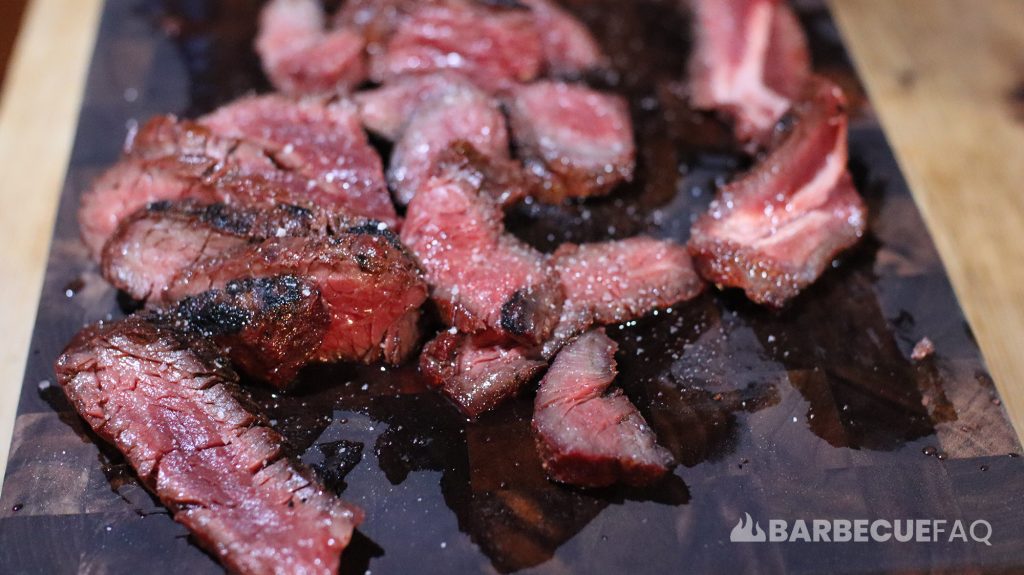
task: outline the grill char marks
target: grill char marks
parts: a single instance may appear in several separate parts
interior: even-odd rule
[[[459,169],[456,164],[445,164],[452,169],[442,169],[423,186],[410,204],[401,236],[403,241],[417,257],[433,287],[433,296],[446,320],[464,333],[491,332],[496,335],[534,345],[546,340],[557,322],[563,295],[552,270],[541,254],[504,230],[501,206],[495,199],[481,193],[482,182],[477,171]]]
[[[57,379],[77,411],[101,438],[119,448],[145,485],[168,507],[176,520],[186,526],[198,542],[231,571],[243,573],[298,572],[336,574],[340,557],[363,513],[327,492],[304,468],[285,457],[283,439],[240,399],[235,377],[207,340],[187,337],[158,319],[134,316],[116,323],[85,328],[70,344],[56,364]]]
[[[510,121],[518,151],[530,171],[541,178],[545,184],[537,191],[541,200],[558,203],[566,199],[608,194],[616,184],[632,179],[635,167],[635,146],[632,125],[626,102],[621,97],[598,92],[583,86],[557,82],[539,82],[531,85],[518,87],[509,99]]]
[[[323,9],[319,0],[273,0],[264,7],[260,17],[259,33],[255,42],[255,48],[260,57],[266,74],[277,89],[288,94],[326,93],[347,92],[365,80],[367,73],[364,50],[365,42],[361,34],[349,28],[325,29],[326,21]]]
[[[787,110],[792,100],[799,96],[801,87],[810,75],[810,59],[805,37],[797,19],[785,3],[779,0],[688,0],[694,16],[696,43],[689,65],[692,103],[698,109],[718,111],[732,121],[736,139],[758,146],[769,136],[773,126]]]
[[[199,120],[201,124],[222,137],[242,139],[260,146],[279,165],[317,183],[318,187],[338,197],[336,202],[352,214],[373,218],[395,227],[398,219],[388,193],[381,160],[369,143],[360,123],[356,106],[344,100],[331,103],[312,99],[296,100],[273,94],[240,99],[219,109]]]
[[[618,345],[606,336],[603,329],[597,329],[580,336],[561,350],[540,384],[535,402],[533,429],[544,468],[550,478],[556,481],[586,487],[601,487],[621,482],[633,485],[646,485],[663,477],[675,463],[668,451],[658,445],[652,431],[636,408],[620,390],[605,394],[617,374],[614,356]]]
[[[242,372],[280,388],[285,388],[294,381],[300,369],[314,360],[316,351],[326,335],[331,320],[315,285],[298,277],[285,275],[265,278],[248,278],[230,282],[222,289],[217,289],[184,299],[165,313],[165,318],[177,328],[204,338],[211,338],[220,349],[225,349],[233,364]]]
[[[153,296],[159,299],[162,291],[184,270],[198,262],[256,242],[279,237],[300,237],[331,234],[352,224],[346,218],[283,203],[269,208],[227,206],[223,204],[203,204],[193,201],[153,203],[125,219],[104,247],[101,259],[103,275],[113,285],[137,300],[146,300]]]
[[[173,302],[185,297],[220,288],[239,278],[295,275],[317,287],[330,316],[330,325],[314,358],[320,361],[357,361],[372,363],[381,360],[394,364],[401,363],[418,343],[417,319],[420,307],[427,297],[427,288],[415,263],[404,249],[398,248],[392,235],[379,231],[371,234],[346,231],[333,236],[283,237],[250,244],[198,262],[181,272],[161,295],[163,302]]]
[[[82,196],[78,216],[83,238],[93,255],[98,258],[102,247],[122,219],[152,202],[192,199],[208,203],[271,206],[281,203],[340,210],[346,209],[344,199],[300,175],[280,168],[260,147],[232,138],[220,138],[201,125],[167,116],[151,119],[131,141],[124,157],[96,180]]]
[[[763,159],[748,172],[720,189],[709,209],[692,228],[689,247],[701,276],[719,285],[741,288],[752,301],[774,307],[780,307],[814,281],[828,266],[835,256],[858,241],[866,229],[866,207],[854,187],[847,171],[847,119],[843,94],[837,86],[822,78],[813,78],[785,122],[788,128],[775,134]]]
[[[444,331],[425,346],[420,359],[420,370],[432,385],[436,387],[455,404],[465,416],[475,418],[518,394],[522,388],[544,369],[546,362],[531,356],[526,348],[497,341],[484,335],[472,336]]]

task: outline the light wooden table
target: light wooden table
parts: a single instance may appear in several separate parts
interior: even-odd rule
[[[833,0],[834,12],[961,299],[1018,433],[1024,431],[1024,350],[1016,349],[1024,344],[1024,1],[1012,0]],[[57,202],[66,167],[102,0],[32,0],[0,103],[0,228],[5,234],[0,246],[0,303],[0,332],[6,337],[0,351],[0,474],[5,462]]]

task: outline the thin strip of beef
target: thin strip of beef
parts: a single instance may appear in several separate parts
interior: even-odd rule
[[[418,259],[433,290],[433,296],[448,323],[464,333],[488,331],[531,345],[539,344],[547,339],[558,320],[563,298],[557,279],[543,255],[505,231],[501,206],[495,199],[481,193],[482,183],[477,172],[455,168],[442,169],[419,190],[409,206],[400,237]]]
[[[510,122],[517,149],[528,170],[541,178],[545,185],[538,191],[543,201],[558,203],[566,199],[607,194],[615,185],[633,178],[636,151],[631,120],[625,100],[620,97],[595,91],[584,86],[557,82],[539,82],[514,89],[509,106]]]
[[[540,35],[544,57],[546,74],[554,77],[577,78],[589,71],[608,67],[608,59],[587,27],[572,15],[550,0],[522,0],[531,9]]]
[[[437,73],[407,76],[397,78],[378,88],[360,91],[352,95],[352,99],[358,105],[361,122],[366,129],[390,141],[398,140],[413,114],[425,103],[443,94],[476,88],[465,76],[455,72],[442,71]]]
[[[601,487],[620,482],[635,485],[649,484],[664,476],[674,464],[672,455],[657,444],[655,435],[637,409],[619,389],[609,394],[607,390],[617,375],[615,356],[617,344],[606,336],[602,327],[583,334],[560,351],[540,384],[535,401],[533,429],[544,468],[550,478],[559,482],[588,487]]]
[[[260,149],[234,139],[216,137],[205,128],[190,122],[182,122],[172,117],[159,117],[149,121],[130,143],[124,158],[101,175],[81,197],[78,217],[83,239],[93,256],[98,258],[105,243],[121,220],[152,202],[189,198],[212,203],[270,206],[281,203],[345,211],[344,198],[325,190],[307,178],[280,169]]]
[[[424,347],[419,362],[420,372],[425,375],[429,383],[437,388],[456,405],[463,414],[474,419],[516,395],[545,368],[546,362],[536,357],[525,348],[518,345],[500,341],[486,335],[469,335],[444,331]]]
[[[380,43],[384,49],[370,52],[370,74],[372,79],[381,83],[406,75],[430,73],[444,70],[459,71],[490,93],[507,89],[518,83],[531,81],[541,73],[544,55],[538,28],[531,12],[523,9],[492,6],[472,0],[449,0],[443,1],[385,3],[394,7],[393,12],[384,12],[385,27],[394,31],[382,31],[388,38]]]
[[[705,285],[698,275],[686,247],[671,241],[640,236],[621,240],[579,245],[563,244],[552,254],[552,262],[558,274],[566,297],[560,322],[553,336],[544,346],[544,357],[550,357],[569,339],[596,324],[612,324],[639,318],[657,309],[672,306],[692,299],[702,292]]]
[[[822,78],[815,78],[806,85],[804,94],[792,109],[788,130],[776,133],[764,158],[749,171],[720,189],[709,209],[692,228],[689,248],[701,275],[717,285],[742,288],[752,301],[779,308],[818,278],[837,254],[855,244],[864,233],[867,222],[866,207],[853,185],[847,170],[847,119],[843,94],[837,86]]]
[[[272,0],[263,9],[260,15],[259,32],[255,42],[255,48],[261,59],[264,70],[273,85],[279,90],[288,94],[329,93],[346,93],[366,79],[367,73],[364,50],[366,41],[356,30],[345,28],[326,30],[324,10],[319,0]]]
[[[200,338],[190,338],[154,319],[134,316],[116,323],[87,327],[70,344],[56,363],[57,379],[79,414],[101,438],[120,449],[142,481],[192,534],[195,540],[230,571],[249,574],[278,573],[337,573],[340,557],[363,513],[327,492],[303,467],[285,456],[282,439],[240,397],[235,376],[210,343]]]
[[[223,204],[207,204],[186,200],[178,202],[156,202],[138,211],[122,221],[102,251],[101,266],[104,277],[114,286],[137,300],[143,301],[160,292],[183,270],[200,261],[255,242],[277,237],[298,237],[326,235],[367,221],[313,211],[302,207],[280,204],[270,207],[230,206]]]
[[[692,105],[698,109],[716,110],[731,119],[738,140],[759,145],[769,135],[772,128],[790,106],[792,99],[798,97],[803,84],[810,74],[810,59],[804,34],[796,17],[783,0],[688,0],[694,16],[696,42],[689,65]]]
[[[357,106],[344,100],[331,103],[312,99],[295,100],[280,95],[272,94],[241,99],[222,107],[198,121],[219,136],[244,140],[259,145],[274,159],[276,164],[316,182],[321,188],[337,195],[349,213],[369,217],[395,227],[398,219],[387,189],[380,157],[370,145],[360,123]]]
[[[456,142],[467,142],[475,148],[479,154],[501,160],[509,157],[508,129],[505,117],[496,101],[472,85],[464,82],[450,85],[416,107],[393,149],[388,174],[388,180],[397,201],[405,206],[423,186],[433,171],[436,159]]]
[[[401,363],[419,342],[418,324],[419,310],[428,295],[428,290],[414,261],[388,230],[371,224],[351,229],[332,237],[282,237],[247,245],[199,262],[183,271],[161,294],[162,303],[175,301],[226,285],[241,278],[258,278],[285,274],[300,277],[316,286],[330,315],[330,327],[316,353],[317,361],[349,361]]]
[[[294,381],[300,369],[315,360],[315,355],[329,328],[330,316],[315,285],[298,277],[286,275],[262,278],[250,278],[229,282],[225,287],[184,299],[165,312],[165,318],[180,330],[213,340],[218,348],[225,350],[235,367],[248,375],[282,389]]]

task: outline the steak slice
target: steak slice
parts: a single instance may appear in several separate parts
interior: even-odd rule
[[[345,28],[326,30],[324,12],[320,0],[273,0],[263,7],[260,17],[259,32],[255,42],[255,48],[260,57],[265,72],[273,85],[282,92],[289,94],[324,93],[345,93],[364,81],[367,74],[364,51],[365,41],[357,31]]]
[[[331,103],[312,99],[294,100],[280,95],[272,94],[239,99],[200,119],[201,124],[220,136],[253,142],[267,151],[277,164],[315,182],[323,189],[338,196],[337,204],[344,205],[348,213],[372,218],[396,227],[398,219],[387,189],[380,157],[370,145],[360,124],[358,110],[354,104],[343,100]]]
[[[431,176],[436,159],[456,142],[468,142],[481,155],[498,159],[509,159],[508,129],[505,117],[496,101],[482,91],[466,82],[450,85],[416,107],[393,150],[388,171],[388,180],[398,202],[403,205],[408,204]]]
[[[748,172],[721,188],[708,210],[693,226],[688,246],[701,276],[718,285],[741,288],[752,301],[774,307],[780,307],[819,277],[837,254],[855,244],[865,231],[867,223],[866,207],[853,185],[847,170],[847,121],[844,96],[837,86],[821,77],[807,82],[804,94],[791,111],[787,130],[776,132],[763,159]]]
[[[259,148],[231,138],[219,138],[204,127],[168,116],[155,118],[146,124],[129,144],[124,158],[101,175],[81,197],[78,217],[83,240],[94,257],[98,258],[105,243],[121,220],[152,202],[190,198],[205,202],[238,205],[273,205],[281,203],[345,210],[345,199],[294,173],[282,170]]]
[[[317,287],[330,316],[330,326],[314,357],[319,361],[357,361],[372,363],[382,360],[394,364],[401,363],[418,342],[418,325],[419,309],[428,296],[427,288],[415,263],[390,231],[373,224],[352,228],[333,237],[283,237],[250,244],[198,262],[181,272],[161,295],[161,303],[172,302],[210,290],[221,288],[234,280],[294,274]]]
[[[553,336],[544,346],[544,357],[551,357],[565,342],[595,324],[612,324],[639,318],[657,309],[672,306],[692,299],[703,291],[704,283],[696,272],[686,247],[670,241],[641,236],[620,240],[580,245],[564,244],[552,254],[552,262],[558,274],[566,298],[560,322]]]
[[[516,395],[546,367],[546,362],[537,358],[522,346],[499,341],[485,335],[469,335],[444,331],[424,347],[419,364],[420,370],[427,378],[429,383],[438,389],[455,404],[462,413],[468,417],[474,419]]]
[[[436,175],[426,182],[409,204],[406,221],[401,232],[402,240],[418,259],[433,290],[432,294],[446,320],[464,334],[487,331],[531,345],[538,345],[547,339],[558,320],[563,298],[557,279],[542,254],[505,231],[500,203],[480,191],[484,186],[475,171],[443,166]]]
[[[442,71],[436,73],[401,77],[390,81],[385,85],[374,89],[357,92],[352,97],[359,107],[360,119],[366,129],[390,141],[398,140],[412,116],[421,105],[443,94],[475,89],[474,85],[464,76],[455,72]]]
[[[362,518],[362,511],[341,501],[319,484],[306,469],[285,455],[284,442],[239,395],[236,377],[208,340],[191,338],[153,318],[134,316],[118,322],[87,327],[70,344],[56,363],[57,379],[77,411],[100,438],[118,447],[141,480],[192,534],[195,540],[230,571],[241,573],[337,573],[341,554]]]
[[[514,89],[509,106],[511,127],[519,154],[529,170],[543,179],[544,185],[539,191],[541,200],[549,202],[559,202],[572,198],[607,194],[618,183],[632,180],[635,164],[635,146],[631,121],[625,100],[618,96],[600,93],[584,86],[555,82],[539,82]]]
[[[632,485],[650,484],[665,475],[674,464],[671,454],[656,443],[656,437],[640,413],[621,390],[604,393],[617,375],[615,358],[617,344],[601,328],[584,333],[560,351],[540,384],[535,401],[533,428],[544,468],[550,478],[558,482],[587,487],[601,487],[620,482]]]
[[[530,11],[515,7],[509,8],[472,0],[385,3],[394,7],[392,14],[385,13],[375,21],[384,23],[382,27],[387,39],[381,42],[383,49],[370,54],[370,75],[373,80],[383,83],[400,76],[449,70],[461,72],[482,88],[490,92],[507,89],[519,82],[527,82],[537,78],[542,69],[544,56],[538,29]]]
[[[577,78],[590,71],[606,67],[610,62],[587,27],[575,17],[550,0],[522,0],[532,11],[540,34],[546,73],[550,76],[570,78]]]
[[[212,340],[218,348],[226,350],[234,366],[244,373],[282,389],[292,383],[302,367],[314,361],[316,352],[324,338],[330,325],[330,317],[315,285],[295,276],[284,275],[264,278],[248,278],[230,282],[222,289],[216,289],[182,300],[165,312],[165,318],[182,331]]]
[[[806,39],[798,21],[785,2],[778,0],[689,0],[695,23],[695,46],[689,64],[692,105],[698,109],[718,111],[731,120],[737,139],[759,145],[769,136],[773,127],[790,106],[791,100],[799,96],[802,85],[810,75],[810,60]]]
[[[123,220],[104,248],[100,265],[104,276],[114,287],[143,302],[166,288],[179,273],[198,262],[246,245],[272,238],[326,235],[366,222],[360,219],[349,220],[343,216],[321,213],[297,206],[281,204],[270,207],[230,206],[223,204],[206,204],[187,200],[179,202],[155,202]]]

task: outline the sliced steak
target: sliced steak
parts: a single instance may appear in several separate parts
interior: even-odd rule
[[[635,146],[631,121],[625,100],[620,97],[598,92],[584,86],[555,82],[539,82],[515,89],[509,104],[511,126],[518,152],[530,171],[542,178],[545,184],[539,192],[543,201],[560,202],[571,197],[584,197],[606,194],[618,183],[631,180],[635,166]]]
[[[444,169],[427,181],[410,203],[401,235],[402,240],[417,257],[433,290],[433,296],[446,320],[464,333],[488,331],[529,344],[539,344],[548,338],[558,319],[562,302],[562,293],[554,273],[541,254],[505,231],[500,203],[481,193],[481,182],[474,172],[460,169]]]
[[[427,288],[414,261],[389,231],[372,224],[348,230],[333,237],[283,237],[246,245],[199,262],[186,269],[160,294],[162,302],[172,302],[213,289],[217,289],[241,278],[295,275],[316,286],[331,316],[330,327],[315,355],[318,361],[359,361],[371,363],[381,360],[394,364],[401,363],[417,344],[419,309],[428,296]]]
[[[587,27],[572,15],[560,7],[553,0],[523,0],[532,10],[540,36],[544,57],[546,73],[550,76],[570,78],[577,78],[589,71],[606,67],[610,62]]]
[[[262,278],[249,278],[230,282],[223,288],[186,298],[164,313],[164,318],[182,331],[213,340],[219,349],[225,349],[235,367],[244,373],[282,389],[292,383],[301,368],[315,360],[316,352],[327,333],[330,323],[330,316],[315,285],[298,277],[286,275]]]
[[[866,206],[853,186],[847,170],[847,119],[843,94],[837,86],[822,78],[815,78],[806,85],[804,93],[784,122],[789,128],[775,134],[763,159],[748,172],[720,189],[709,210],[692,228],[689,248],[701,275],[715,284],[743,289],[752,301],[779,308],[818,278],[837,254],[856,243],[865,231],[867,222]]]
[[[696,43],[689,65],[692,105],[698,109],[719,111],[733,122],[734,131],[740,141],[760,144],[789,107],[792,99],[798,97],[802,86],[810,74],[810,59],[804,34],[796,18],[785,3],[779,0],[688,0],[694,15]]]
[[[501,7],[471,0],[449,0],[445,1],[410,2],[399,3],[393,13],[383,12],[374,20],[387,36],[380,51],[370,55],[370,73],[373,80],[383,83],[400,76],[450,70],[463,73],[484,89],[492,92],[507,89],[519,82],[528,82],[537,77],[542,70],[544,56],[538,29],[530,11],[515,7]],[[393,1],[384,6],[397,6]]]
[[[344,100],[332,103],[311,99],[296,100],[274,94],[241,99],[222,107],[198,121],[217,135],[252,142],[262,147],[274,160],[276,164],[316,182],[322,188],[338,196],[338,202],[351,214],[365,216],[395,226],[398,220],[386,186],[380,157],[370,145],[360,124],[357,106]]]
[[[617,344],[606,336],[603,329],[596,329],[580,336],[560,351],[541,383],[536,396],[533,428],[544,468],[550,478],[559,482],[588,487],[599,487],[621,482],[633,485],[649,484],[665,475],[674,464],[671,454],[656,443],[656,437],[642,416],[621,390],[605,393],[617,374],[615,358]]]
[[[648,237],[634,237],[628,239],[581,245],[563,244],[552,256],[552,262],[559,276],[566,297],[561,320],[552,337],[544,346],[544,357],[551,357],[566,341],[595,324],[612,324],[639,318],[657,309],[672,306],[696,297],[704,289],[704,283],[696,272],[686,247],[667,240],[659,240]]]
[[[293,172],[282,170],[257,147],[234,139],[217,137],[204,127],[170,117],[158,117],[147,123],[129,145],[124,158],[101,175],[81,197],[78,217],[83,239],[93,255],[98,258],[102,248],[121,220],[152,202],[190,198],[206,202],[216,202],[234,205],[274,205],[280,203],[345,210],[345,198],[324,189],[314,182]]]
[[[443,94],[475,89],[474,85],[464,76],[455,72],[442,71],[438,73],[408,76],[397,78],[380,87],[355,93],[352,97],[359,107],[360,119],[366,129],[390,141],[398,140],[413,114],[425,103]]]
[[[464,83],[450,86],[415,109],[393,150],[388,171],[388,180],[398,202],[403,205],[408,204],[430,176],[437,158],[455,142],[469,142],[481,155],[502,159],[509,158],[508,130],[505,118],[497,103],[485,93],[470,85]]]
[[[325,235],[366,221],[316,212],[301,207],[284,204],[268,207],[228,206],[223,204],[208,204],[191,201],[153,203],[123,220],[104,248],[101,260],[103,275],[114,286],[140,302],[160,293],[183,270],[198,262],[246,245],[271,238]]]
[[[485,335],[474,336],[446,331],[441,333],[424,347],[419,364],[421,373],[448,398],[469,418],[475,418],[516,395],[545,368],[546,362],[536,357],[525,348],[518,345],[499,341]]]
[[[259,32],[255,42],[255,48],[261,59],[264,70],[274,86],[284,93],[292,94],[348,92],[366,79],[365,41],[357,31],[345,28],[326,30],[324,12],[320,0],[273,0],[264,7],[260,17]]]
[[[96,433],[121,451],[143,482],[208,551],[230,571],[241,573],[337,573],[341,555],[363,513],[330,494],[299,464],[285,456],[282,439],[239,397],[235,376],[207,340],[189,337],[151,318],[133,316],[116,323],[88,327],[74,339],[56,363],[57,379],[75,408]]]

